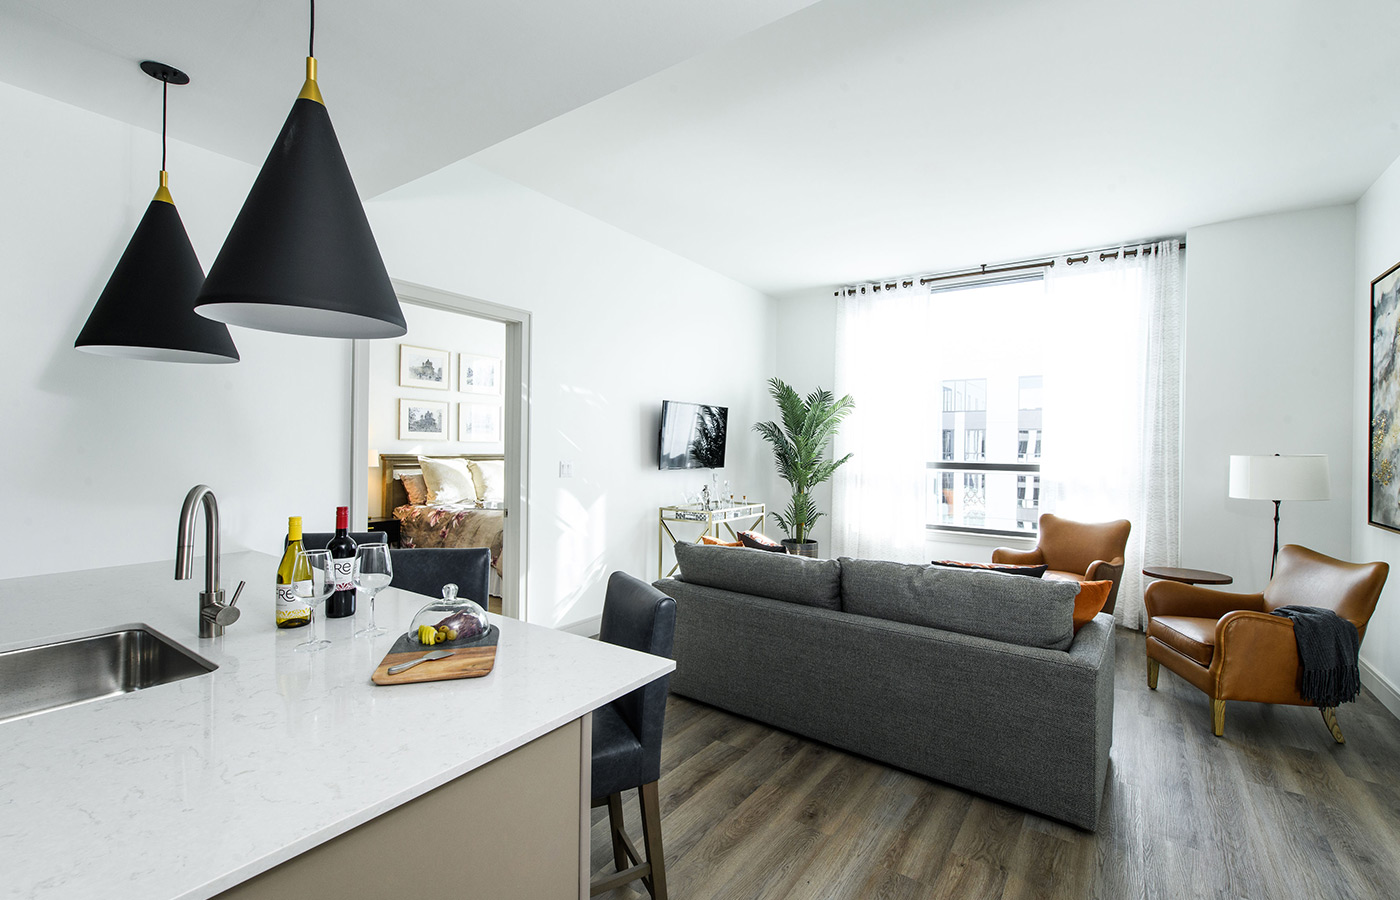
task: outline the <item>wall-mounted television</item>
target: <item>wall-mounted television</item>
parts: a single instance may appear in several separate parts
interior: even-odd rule
[[[725,464],[728,407],[667,400],[663,402],[659,439],[658,466],[661,470],[675,469],[722,468]]]

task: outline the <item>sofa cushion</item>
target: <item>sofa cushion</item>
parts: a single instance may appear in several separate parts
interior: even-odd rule
[[[967,562],[951,560],[933,560],[931,564],[938,567],[998,572],[1040,578],[1046,573],[1048,567],[1044,564],[1036,565],[1021,565],[1005,563],[989,563]]]
[[[846,612],[978,636],[1022,646],[1067,650],[1074,638],[1073,615],[1077,584],[1014,576],[991,572],[949,569],[926,565],[843,558],[839,559],[842,607]]]
[[[821,560],[743,548],[733,548],[678,542],[674,547],[679,568],[679,579],[688,583],[834,610],[841,609],[840,564],[833,560]]]
[[[741,547],[745,545],[740,541],[727,542],[717,538],[706,535],[702,535],[698,542],[704,545],[732,547]]]

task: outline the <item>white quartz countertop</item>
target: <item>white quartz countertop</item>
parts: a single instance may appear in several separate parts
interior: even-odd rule
[[[173,561],[0,581],[0,651],[142,623],[219,666],[213,673],[0,724],[0,898],[208,898],[451,780],[673,670],[674,662],[493,615],[501,631],[495,670],[484,678],[376,687],[369,676],[426,598],[388,588],[378,596],[377,620],[391,633],[375,639],[352,638],[369,612],[363,597],[356,618],[321,622],[333,645],[321,653],[293,653],[310,629],[275,629],[272,609],[276,559],[263,553],[226,554],[220,581],[228,593],[243,578],[242,618],[219,639],[198,639],[195,598],[203,583],[202,559],[192,581],[174,582]]]

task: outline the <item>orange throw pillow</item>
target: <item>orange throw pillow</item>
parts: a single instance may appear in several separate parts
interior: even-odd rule
[[[1075,604],[1073,614],[1073,629],[1075,634],[1102,610],[1107,601],[1113,582],[1108,580],[1082,582],[1078,593],[1075,598]]]
[[[740,547],[744,545],[739,541],[730,542],[726,542],[710,536],[706,535],[700,537],[700,543],[706,545],[710,545],[730,547]]]

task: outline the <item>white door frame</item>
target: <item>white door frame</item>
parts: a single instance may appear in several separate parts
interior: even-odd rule
[[[503,582],[515,589],[504,592],[502,613],[525,621],[527,609],[528,537],[529,382],[531,331],[531,312],[399,280],[391,279],[400,301],[499,322],[506,326],[504,396],[505,494],[507,510],[503,535],[505,548]],[[369,341],[354,340],[352,358],[352,380],[351,511],[357,530],[365,530],[368,519],[368,471],[370,464],[368,448]]]

